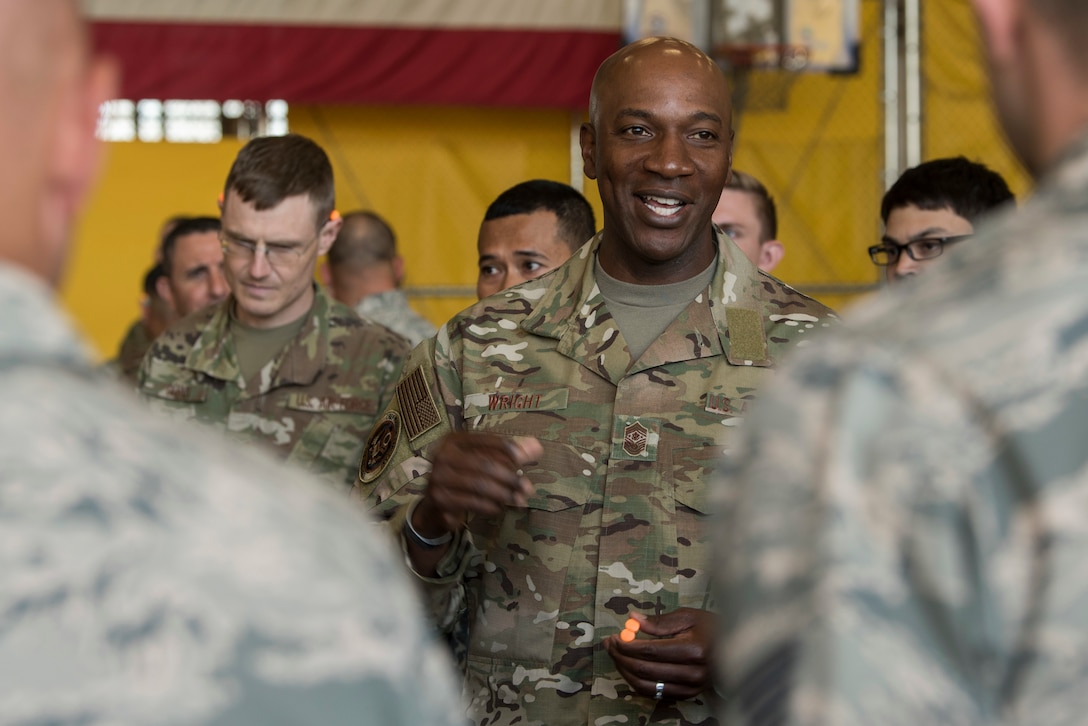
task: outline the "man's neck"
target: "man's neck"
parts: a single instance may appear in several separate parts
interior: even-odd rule
[[[346,279],[336,281],[336,289],[343,302],[352,307],[356,306],[360,301],[369,296],[396,289],[396,285],[390,276],[380,271],[364,271],[351,276],[345,276]]]

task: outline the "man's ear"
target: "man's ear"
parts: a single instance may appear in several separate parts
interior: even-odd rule
[[[777,240],[769,240],[761,243],[759,255],[759,262],[758,267],[765,272],[771,272],[781,261],[784,257],[785,252],[783,244]]]
[[[584,173],[589,179],[597,179],[595,160],[596,132],[592,125],[588,122],[581,125],[580,132],[580,142]]]
[[[402,281],[404,277],[404,260],[401,256],[397,255],[392,259],[392,268],[395,287],[400,287]]]
[[[172,290],[168,279],[165,275],[158,278],[155,282],[156,290],[159,296],[176,315],[178,312]]]
[[[89,62],[79,77],[69,79],[61,92],[46,171],[47,186],[41,198],[38,213],[40,240],[47,260],[44,264],[43,275],[54,286],[59,284],[76,220],[101,170],[103,143],[95,136],[100,108],[106,101],[116,97],[119,84],[119,67],[112,59],[97,58]]]
[[[81,209],[100,172],[103,154],[103,145],[95,136],[101,106],[107,101],[117,97],[119,86],[119,65],[111,58],[95,58],[90,62],[78,92],[72,95],[72,103],[59,127],[55,143],[52,170],[55,191],[63,190],[67,197],[67,206],[74,211]]]
[[[318,255],[322,256],[326,254],[334,243],[343,224],[343,219],[338,216],[334,218],[330,218],[323,226],[319,234],[318,249]]]

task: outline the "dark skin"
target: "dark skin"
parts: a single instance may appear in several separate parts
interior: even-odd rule
[[[597,180],[604,206],[604,232],[598,259],[606,271],[619,280],[652,286],[689,279],[709,267],[717,254],[710,220],[730,170],[731,155],[730,107],[727,84],[718,66],[691,45],[670,40],[651,39],[624,48],[603,64],[593,84],[590,121],[580,131],[586,175]],[[423,536],[433,538],[462,529],[469,516],[497,516],[507,507],[524,507],[534,488],[521,471],[543,454],[536,438],[513,438],[458,431],[445,437],[435,453],[427,490],[413,514],[412,526]],[[643,624],[639,637],[627,644],[614,635],[601,641],[624,678],[637,693],[653,698],[657,682],[665,683],[666,699],[689,699],[710,687],[714,615],[702,610],[683,608],[656,616],[635,615]],[[410,543],[408,552],[416,571],[431,577],[449,545],[429,550]]]
[[[500,515],[506,507],[524,507],[534,488],[521,471],[539,458],[543,452],[541,444],[532,437],[513,438],[474,432],[454,432],[445,436],[433,456],[433,468],[422,500],[413,513],[412,528],[427,538],[437,538],[447,532],[457,532],[463,529],[470,514],[491,517]],[[434,576],[438,563],[448,550],[449,545],[434,549],[425,549],[409,541],[408,553],[417,572],[425,576]]]
[[[597,179],[604,205],[604,235],[598,258],[602,267],[615,278],[638,284],[664,284],[690,279],[711,264],[717,251],[710,221],[731,168],[731,113],[728,87],[720,68],[690,45],[667,39],[649,39],[621,50],[603,64],[593,84],[590,121],[581,130],[582,154],[587,176]],[[638,638],[627,643],[614,634],[602,642],[623,677],[637,693],[654,698],[657,682],[665,683],[664,698],[687,700],[711,686],[715,616],[707,611],[683,608],[657,616],[631,615],[643,623]]]
[[[635,640],[625,642],[616,634],[606,638],[601,642],[615,663],[620,673],[636,692],[652,698],[656,695],[656,683],[665,683],[663,698],[674,700],[693,698],[706,689],[711,679],[712,653],[710,648],[716,625],[716,616],[706,611],[692,608],[682,608],[659,616],[646,616],[639,613],[631,613],[642,624]]]

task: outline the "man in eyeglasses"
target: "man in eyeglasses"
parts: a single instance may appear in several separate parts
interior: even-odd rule
[[[327,296],[314,282],[315,261],[330,248],[342,223],[334,211],[333,171],[326,154],[317,144],[300,135],[254,139],[243,148],[228,174],[221,205],[222,228],[220,235],[230,296],[168,330],[149,351],[139,374],[139,390],[157,407],[178,417],[211,423],[244,440],[262,442],[281,457],[347,487],[354,481],[366,434],[389,401],[409,345],[402,337],[375,323],[361,320],[352,310]]]
[[[867,249],[874,264],[884,267],[887,281],[892,284],[918,274],[940,256],[946,247],[970,237],[980,216],[1015,200],[1005,181],[1000,175],[983,165],[960,156],[929,161],[907,170],[885,194],[881,207],[881,216],[885,226],[885,233],[880,244]]]

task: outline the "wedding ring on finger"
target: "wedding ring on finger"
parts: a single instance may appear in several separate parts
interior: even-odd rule
[[[665,686],[664,682],[657,682],[655,688],[654,700],[662,700],[664,694],[664,690]]]

